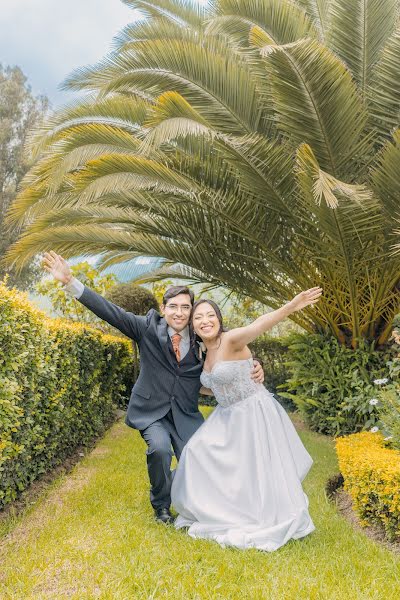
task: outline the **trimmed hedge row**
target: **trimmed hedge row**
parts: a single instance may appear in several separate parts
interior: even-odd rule
[[[14,499],[36,478],[61,462],[78,446],[87,445],[112,422],[116,405],[125,405],[132,383],[133,368],[130,341],[101,333],[86,326],[48,318],[30,304],[25,296],[0,284],[0,508]]]
[[[341,438],[337,438],[336,445],[340,469],[344,479],[345,488],[350,494],[354,503],[354,507],[360,518],[363,525],[373,524],[383,526],[389,540],[400,540],[400,451],[386,448],[383,436],[379,433],[362,432]]]

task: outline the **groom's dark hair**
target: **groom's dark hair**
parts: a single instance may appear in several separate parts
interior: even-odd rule
[[[168,300],[177,296],[181,294],[186,294],[190,296],[191,303],[193,306],[194,300],[194,294],[192,290],[188,287],[186,286],[172,286],[168,288],[163,296],[163,303],[165,306]]]

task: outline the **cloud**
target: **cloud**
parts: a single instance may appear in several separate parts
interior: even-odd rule
[[[47,94],[55,105],[64,102],[73,95],[59,91],[58,87],[69,73],[77,67],[97,62],[110,50],[113,37],[125,26],[137,18],[138,13],[130,9],[119,0],[69,0],[65,3],[58,0],[1,0],[0,21],[0,62],[6,65],[19,65],[27,76],[34,92]]]

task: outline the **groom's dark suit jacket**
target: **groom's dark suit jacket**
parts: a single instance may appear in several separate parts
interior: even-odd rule
[[[140,350],[140,374],[132,390],[126,418],[126,423],[131,427],[142,430],[163,417],[172,409],[173,418],[178,434],[184,441],[188,440],[203,422],[203,418],[198,409],[198,398],[200,385],[200,376],[203,364],[192,347],[180,363],[177,362],[168,333],[168,325],[155,309],[150,310],[146,316],[137,316],[118,307],[86,287],[78,300],[98,316],[137,342]]]

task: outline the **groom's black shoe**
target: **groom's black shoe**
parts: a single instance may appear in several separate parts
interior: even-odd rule
[[[172,524],[174,520],[173,516],[170,512],[169,508],[164,507],[155,510],[155,519],[157,522],[161,522],[167,524]]]

